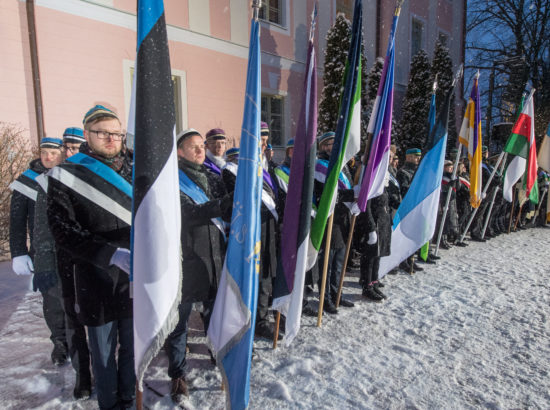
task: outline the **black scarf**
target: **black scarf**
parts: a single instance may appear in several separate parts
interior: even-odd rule
[[[81,144],[79,151],[82,153],[87,155],[100,161],[114,170],[119,174],[125,162],[125,156],[122,149],[114,158],[106,158],[94,152],[89,146],[87,142]]]
[[[208,172],[205,167],[201,164],[197,164],[193,162],[187,160],[183,158],[179,158],[179,166],[191,180],[197,184],[208,196],[210,193],[207,175],[206,173]]]

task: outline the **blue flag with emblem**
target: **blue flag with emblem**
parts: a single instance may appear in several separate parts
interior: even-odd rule
[[[249,397],[250,371],[257,302],[261,224],[260,217],[262,182],[262,167],[260,159],[260,105],[261,99],[259,22],[253,19],[251,23],[251,28],[244,110],[240,146],[238,169],[234,194],[232,217],[227,251],[213,311],[208,330],[208,337],[222,375],[225,387],[227,407],[233,409],[245,409],[248,405]]]
[[[133,208],[132,213],[132,273],[135,371],[140,387],[146,367],[163,345],[165,340],[177,323],[181,284],[181,213],[175,133],[175,115],[170,63],[163,0],[137,0],[137,51],[135,75],[135,100],[132,105],[136,111],[129,116],[135,119],[134,130]]]

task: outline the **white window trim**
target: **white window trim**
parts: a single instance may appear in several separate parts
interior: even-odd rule
[[[283,98],[283,134],[283,138],[282,145],[273,146],[277,148],[285,147],[288,140],[294,137],[290,137],[291,127],[291,114],[290,110],[291,102],[291,95],[289,95],[287,91],[283,90],[277,90],[266,87],[262,87],[261,91],[261,95],[267,95],[275,97],[279,97]]]
[[[263,19],[259,19],[261,26],[271,31],[272,31],[287,35],[290,35],[290,29],[289,31],[290,21],[290,8],[289,4],[290,0],[281,0],[281,4],[282,10],[281,14],[282,16],[282,24],[273,23]]]
[[[183,70],[171,69],[171,74],[180,77],[179,86],[179,91],[181,98],[181,105],[180,110],[182,129],[188,129],[188,103],[187,90],[186,71]],[[131,104],[132,84],[132,79],[129,74],[131,69],[135,69],[135,61],[126,59],[123,59],[123,77],[124,97],[126,118],[128,118]]]

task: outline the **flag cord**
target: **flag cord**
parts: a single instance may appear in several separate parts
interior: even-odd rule
[[[321,289],[319,291],[319,306],[317,323],[317,327],[321,327],[325,294],[326,280],[328,265],[329,256],[330,250],[330,245],[332,236],[333,220],[334,213],[332,213],[329,218],[327,225],[324,260],[321,285]]]
[[[346,248],[345,256],[342,269],[340,276],[339,286],[336,300],[335,305],[337,309],[340,303],[345,275],[347,268],[348,261],[351,247],[352,239],[354,231],[356,219],[357,215],[352,215],[350,230],[347,241]]]
[[[501,152],[488,180],[482,192],[481,199],[480,203],[482,201],[497,170],[500,165],[505,153],[505,151]],[[459,242],[463,242],[465,237],[476,214],[480,206],[476,207],[478,208],[474,208],[474,210],[471,215],[467,225],[463,233],[460,238]]]

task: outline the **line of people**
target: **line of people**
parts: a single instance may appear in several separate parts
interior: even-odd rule
[[[82,128],[68,127],[62,138],[44,138],[40,145],[40,156],[12,185],[10,240],[13,270],[18,274],[34,274],[33,285],[43,296],[44,315],[54,347],[50,356],[54,365],[63,365],[69,358],[77,374],[73,397],[78,400],[90,398],[93,380],[100,409],[128,408],[133,405],[135,394],[132,307],[129,282],[132,179],[132,152],[126,148],[124,132],[117,114],[104,106],[96,105],[85,114]],[[188,321],[193,308],[199,306],[205,332],[208,326],[222,270],[232,210],[239,151],[237,147],[226,150],[227,137],[223,129],[215,128],[203,135],[195,129],[184,130],[176,136],[180,184],[182,231],[182,295],[179,307],[179,321],[164,346],[169,362],[167,371],[171,381],[171,398],[180,404],[188,394],[186,371]],[[392,146],[384,193],[368,201],[366,212],[358,213],[353,205],[358,192],[354,187],[354,177],[360,166],[358,158],[346,165],[339,176],[323,308],[327,314],[338,314],[336,301],[352,214],[358,216],[352,242],[355,264],[359,266],[363,297],[378,302],[387,297],[378,276],[380,258],[390,254],[392,218],[409,187],[421,157],[420,148],[407,149],[405,164],[397,171],[396,147]],[[275,337],[271,307],[274,280],[280,269],[280,237],[293,152],[293,139],[287,142],[283,163],[273,162],[268,123],[261,122],[261,146],[263,169],[260,274],[255,337],[271,339]],[[459,234],[471,210],[464,202],[468,184],[464,161],[457,180],[452,180],[452,162],[446,162],[441,199],[450,188],[452,195],[441,247],[460,245]],[[318,203],[322,193],[335,134],[328,132],[318,137],[318,158],[315,169],[314,204]],[[303,314],[316,317],[315,305],[307,300],[315,285],[321,287],[319,262],[307,275]],[[493,209],[488,237],[503,231],[506,207],[500,201]],[[472,239],[483,240],[479,229],[489,209],[481,211],[471,230]],[[407,271],[423,269],[411,259],[399,266]],[[355,304],[344,296],[338,305],[349,309]],[[323,244],[318,260],[323,262],[325,249]],[[431,255],[425,261],[434,262],[438,257]]]

